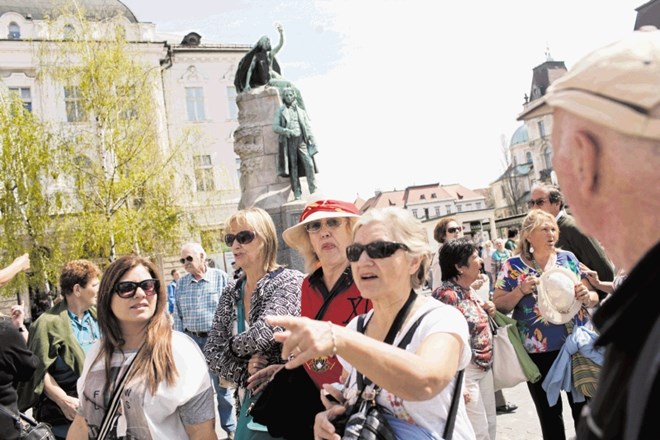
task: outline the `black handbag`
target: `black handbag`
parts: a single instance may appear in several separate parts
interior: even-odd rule
[[[56,440],[51,428],[48,424],[35,421],[35,420],[23,413],[15,414],[10,409],[3,405],[0,405],[0,411],[3,412],[13,420],[17,431],[21,440]]]
[[[319,396],[319,390],[302,365],[294,369],[288,370],[283,368],[277,373],[248,410],[254,421],[267,427],[269,434],[274,437],[281,437],[288,440],[307,440],[313,438],[313,427],[316,414],[325,410]],[[331,302],[344,289],[335,287],[316,314],[314,320],[322,320]]]

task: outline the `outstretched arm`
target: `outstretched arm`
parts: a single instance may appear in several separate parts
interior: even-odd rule
[[[269,62],[272,68],[272,63],[274,58],[284,45],[284,35],[283,26],[277,22],[276,27],[279,34],[279,42],[277,46],[270,51],[269,56]]]
[[[17,257],[10,265],[5,268],[0,270],[0,287],[1,287],[10,282],[18,273],[26,271],[30,268],[30,262],[29,255],[26,253],[21,256]]]

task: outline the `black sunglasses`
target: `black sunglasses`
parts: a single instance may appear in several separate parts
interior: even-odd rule
[[[255,239],[256,235],[255,231],[244,230],[234,234],[226,234],[224,237],[225,244],[230,247],[232,246],[235,240],[237,240],[239,244],[243,245],[251,243]]]
[[[127,299],[132,298],[135,296],[138,287],[140,287],[144,292],[146,296],[152,296],[156,293],[159,288],[159,284],[158,280],[154,279],[147,279],[140,282],[124,281],[126,282],[118,282],[115,286],[115,291],[119,297]]]
[[[544,205],[547,200],[547,198],[540,198],[535,200],[533,199],[532,199],[527,202],[529,208],[533,208],[534,206],[538,206],[539,208]]]
[[[451,227],[447,229],[448,234],[449,233],[453,233],[462,231],[462,227],[460,226],[456,227]]]
[[[192,262],[193,260],[193,256],[189,255],[189,256],[180,259],[180,263],[183,265],[187,262]]]
[[[391,257],[398,249],[409,250],[409,248],[404,244],[395,242],[383,241],[375,241],[365,245],[357,243],[349,245],[346,249],[346,254],[349,262],[357,262],[364,251],[366,250],[368,256],[373,259],[381,259]]]
[[[321,229],[323,222],[320,220],[314,221],[308,223],[304,226],[307,232],[314,233],[318,232]],[[343,223],[342,219],[338,218],[330,218],[325,221],[327,228],[331,229],[335,229],[339,227]]]

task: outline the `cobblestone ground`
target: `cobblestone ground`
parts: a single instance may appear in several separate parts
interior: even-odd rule
[[[504,390],[505,399],[509,402],[518,405],[518,409],[514,413],[497,415],[497,440],[531,440],[542,439],[541,430],[532,399],[525,383],[521,383],[516,387]],[[575,438],[575,431],[568,401],[564,393],[562,392],[562,397],[564,424],[566,429],[566,438],[570,440]]]

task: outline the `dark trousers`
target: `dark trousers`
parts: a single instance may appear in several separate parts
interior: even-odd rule
[[[303,137],[292,137],[288,139],[288,152],[290,179],[295,198],[300,198],[302,191],[300,183],[299,170],[299,166],[303,167],[306,176],[310,194],[316,191],[315,175],[314,170],[313,161],[308,152],[307,146],[303,141]]]
[[[554,407],[549,405],[546,392],[542,387],[542,383],[552,365],[559,353],[558,351],[530,354],[530,357],[540,370],[541,375],[541,379],[535,383],[526,382],[536,408],[540,423],[544,440],[565,440],[565,431],[563,417],[563,409],[561,395]],[[572,393],[566,392],[571,410],[574,425],[577,429],[581,411],[586,402],[577,403],[573,401]]]

